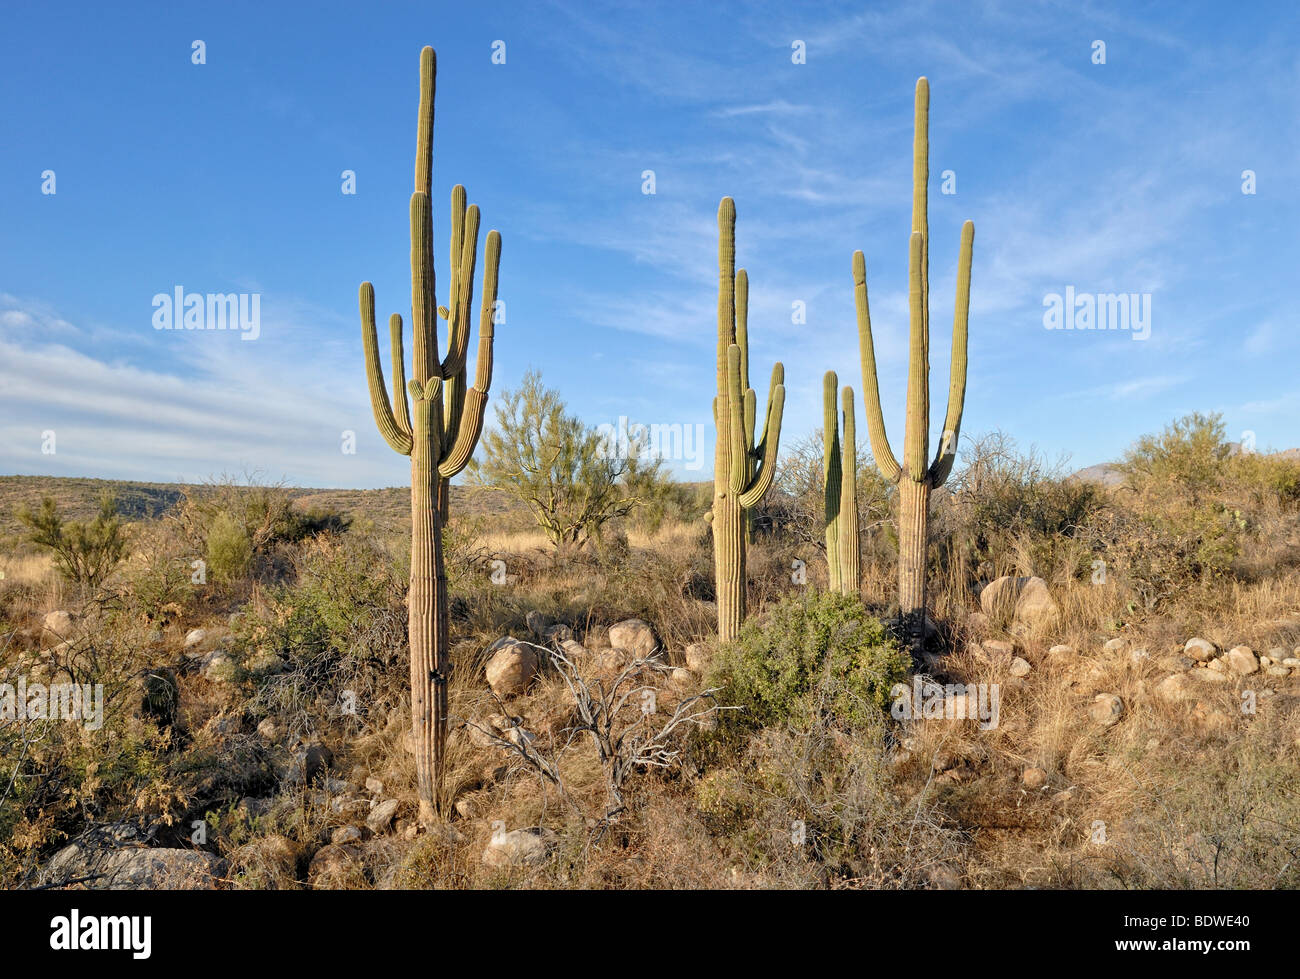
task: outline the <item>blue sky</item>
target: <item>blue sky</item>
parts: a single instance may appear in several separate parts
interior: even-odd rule
[[[786,440],[819,425],[822,373],[830,367],[861,392],[850,261],[854,248],[865,251],[887,424],[900,452],[907,351],[905,303],[913,84],[922,73],[931,79],[932,433],[942,424],[960,222],[976,222],[965,436],[998,429],[1080,467],[1118,456],[1134,438],[1192,410],[1222,411],[1231,437],[1252,430],[1260,448],[1299,445],[1297,220],[1300,216],[1300,15],[1292,4],[945,2],[857,3],[838,4],[320,3],[311,7],[265,3],[9,6],[0,22],[0,472],[176,481],[251,470],[306,486],[402,485],[409,469],[375,431],[364,383],[356,299],[359,282],[374,281],[379,315],[409,309],[407,210],[412,184],[419,47],[433,44],[439,59],[434,171],[435,261],[445,290],[448,193],[460,181],[504,240],[494,388],[513,387],[532,366],[591,424],[636,421],[704,427],[703,468],[672,462],[679,476],[707,479],[711,466],[717,201],[736,198],[738,262],[750,271],[752,365],[762,399],[773,359],[787,366]],[[152,297],[180,286],[193,291],[261,295],[261,337],[152,329]],[[1044,298],[1067,290],[1151,295],[1150,339],[1122,331],[1045,330]],[[357,194],[341,194],[341,171],[356,171]],[[206,65],[191,64],[193,40],[205,41]],[[940,194],[942,171],[956,174],[956,194]],[[1256,172],[1256,194],[1242,194],[1243,170]],[[340,451],[345,430],[357,433],[356,454]],[[43,171],[55,171],[56,194],[42,194]],[[655,195],[641,193],[645,169],[655,170]],[[56,432],[56,453],[41,453],[44,431]],[[807,323],[792,323],[792,302],[805,303]],[[1106,64],[1092,63],[1095,40],[1106,42]],[[806,64],[792,64],[793,42],[804,41]],[[495,40],[505,41],[505,65],[491,61]]]

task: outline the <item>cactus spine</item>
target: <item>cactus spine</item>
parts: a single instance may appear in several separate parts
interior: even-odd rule
[[[860,575],[860,548],[856,491],[856,440],[853,392],[850,386],[843,387],[843,440],[841,444],[839,422],[836,412],[836,394],[838,379],[835,371],[828,371],[824,378],[824,452],[825,530],[830,590],[851,594],[858,594]]]
[[[449,481],[466,466],[481,434],[492,369],[493,331],[501,241],[496,230],[487,233],[474,384],[468,388],[466,363],[479,225],[478,206],[466,206],[466,189],[457,184],[451,198],[451,283],[447,307],[436,305],[432,247],[431,182],[436,56],[431,46],[421,51],[417,151],[414,191],[410,200],[411,315],[414,340],[411,379],[405,380],[402,317],[394,313],[390,319],[392,401],[388,396],[378,349],[373,285],[363,281],[359,293],[363,346],[372,409],[381,435],[396,452],[411,457],[412,544],[408,611],[413,745],[415,749],[421,823],[430,823],[442,808],[441,790],[447,731],[449,605],[442,549],[442,528],[446,519]],[[447,353],[440,361],[436,316],[448,321]]]
[[[745,615],[746,511],[756,505],[770,489],[775,469],[785,393],[783,364],[773,365],[762,438],[755,444],[756,393],[749,385],[749,348],[747,330],[748,279],[744,269],[735,270],[735,205],[730,196],[722,199],[718,210],[719,252],[718,330],[716,368],[717,393],[713,405],[716,432],[712,529],[714,543],[719,640],[735,639]]]
[[[863,252],[857,250],[852,257],[868,431],[875,462],[885,479],[898,485],[899,601],[901,625],[914,651],[919,651],[924,639],[926,557],[929,492],[945,483],[954,462],[963,410],[967,368],[967,330],[974,225],[967,220],[962,229],[956,292],[948,405],[940,447],[933,463],[928,463],[929,391],[928,219],[927,215],[929,84],[923,76],[916,85],[913,160],[912,228],[909,243],[909,296],[910,352],[903,464],[898,463],[889,445],[881,409],[871,329]]]

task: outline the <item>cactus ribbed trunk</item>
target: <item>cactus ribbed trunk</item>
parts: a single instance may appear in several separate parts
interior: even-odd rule
[[[408,633],[410,648],[411,706],[421,822],[427,822],[441,808],[436,773],[442,772],[447,728],[447,657],[449,645],[445,571],[441,539],[442,521],[437,504],[438,478],[435,440],[427,409],[417,407],[412,458],[411,514],[412,518],[411,567],[408,597]]]
[[[411,313],[413,338],[411,379],[406,383],[401,315],[390,317],[393,386],[390,400],[378,351],[373,285],[363,282],[359,295],[365,363],[373,413],[381,435],[396,452],[411,456],[411,564],[408,597],[412,742],[416,762],[420,821],[428,826],[443,811],[442,778],[447,744],[450,616],[441,534],[447,517],[450,480],[465,468],[481,433],[491,375],[501,236],[494,230],[487,235],[474,386],[468,388],[466,365],[479,221],[478,206],[467,206],[465,188],[457,184],[451,195],[451,282],[447,307],[437,306],[432,251],[432,211],[430,199],[436,56],[428,46],[421,53],[415,189],[410,200]],[[439,360],[438,317],[448,321],[447,356]]]
[[[904,476],[898,487],[899,600],[901,627],[911,645],[918,646],[923,641],[926,598],[926,554],[928,538],[928,510],[930,487],[925,480],[918,482]]]
[[[761,440],[755,445],[757,410],[756,393],[749,385],[749,351],[747,325],[748,279],[744,269],[735,270],[735,205],[729,196],[721,201],[718,213],[719,243],[719,276],[716,369],[714,494],[711,518],[715,560],[715,582],[718,613],[718,638],[724,642],[736,638],[745,617],[746,548],[749,532],[749,510],[765,496],[774,477],[785,391],[782,363],[774,364],[769,390],[766,418]]]
[[[969,220],[963,224],[958,264],[948,405],[939,450],[933,462],[929,462],[929,246],[927,204],[929,164],[928,151],[929,84],[923,76],[916,85],[914,118],[912,228],[909,243],[909,303],[910,349],[903,465],[899,464],[888,441],[881,408],[866,282],[865,260],[862,251],[853,253],[853,271],[868,430],[875,462],[885,479],[898,485],[899,600],[900,626],[915,655],[920,653],[924,640],[929,497],[931,490],[943,485],[954,463],[964,405],[967,365],[967,339],[970,283],[974,227]]]

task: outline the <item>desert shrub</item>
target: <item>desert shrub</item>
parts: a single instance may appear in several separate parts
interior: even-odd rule
[[[44,496],[39,512],[24,506],[18,513],[19,520],[28,527],[31,542],[52,551],[57,569],[65,579],[80,586],[96,589],[122,560],[127,544],[125,526],[116,512],[113,496],[106,494],[101,497],[99,514],[90,522],[66,521],[59,513],[54,497]]]
[[[1185,496],[1195,505],[1221,487],[1225,473],[1224,461],[1229,458],[1231,447],[1227,442],[1221,415],[1193,413],[1169,423],[1160,434],[1142,436],[1126,454],[1120,466],[1130,487],[1141,493],[1174,494]]]
[[[933,536],[939,567],[958,563],[969,572],[968,586],[1002,573],[1074,576],[1082,571],[1078,541],[1090,521],[1106,503],[1100,487],[1087,481],[1064,479],[1062,463],[1050,464],[1032,448],[1021,452],[1014,440],[998,432],[974,440],[963,454],[964,465],[949,486],[950,492],[935,509]]]
[[[724,726],[762,727],[808,716],[814,704],[847,731],[871,723],[888,705],[890,687],[905,675],[909,660],[886,635],[884,626],[869,613],[858,597],[826,592],[788,598],[774,605],[764,616],[746,622],[737,640],[720,648],[706,684],[723,688],[720,699],[724,704],[743,707],[743,711],[725,713]],[[832,683],[832,694],[825,698],[826,683]]]
[[[406,634],[405,582],[400,568],[377,543],[348,535],[338,539],[324,538],[306,545],[297,559],[295,583],[269,587],[261,614],[243,616],[236,626],[236,646],[246,674],[257,688],[255,699],[263,711],[296,714],[300,720],[313,712],[338,710],[341,690],[353,692],[359,712],[365,713],[401,690],[400,676],[390,668],[404,646]]]
[[[214,515],[207,529],[206,546],[206,559],[208,570],[216,582],[230,584],[243,578],[249,571],[253,558],[253,545],[246,528],[225,510]]]
[[[574,552],[599,535],[603,526],[667,494],[658,458],[643,459],[642,444],[634,438],[629,445],[619,446],[569,412],[559,393],[544,386],[539,372],[529,371],[518,389],[502,393],[496,403],[496,426],[482,437],[481,450],[468,469],[480,484],[513,496],[525,505],[558,552]]]

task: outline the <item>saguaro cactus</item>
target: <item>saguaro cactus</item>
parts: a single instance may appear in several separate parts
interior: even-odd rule
[[[735,639],[745,615],[746,511],[760,501],[770,488],[775,470],[785,392],[783,364],[776,362],[772,371],[763,432],[760,441],[754,442],[756,419],[756,393],[749,385],[749,350],[747,330],[748,283],[745,269],[735,270],[735,205],[731,197],[724,197],[718,209],[719,254],[718,330],[716,368],[717,393],[713,405],[716,432],[712,529],[714,543],[719,640]]]
[[[392,398],[390,402],[379,357],[372,283],[362,282],[359,295],[365,363],[373,412],[381,434],[394,450],[411,458],[412,547],[408,607],[412,726],[418,782],[420,818],[427,825],[442,808],[441,789],[447,730],[449,607],[442,548],[448,482],[467,465],[481,433],[492,369],[493,339],[501,240],[497,230],[487,233],[474,384],[468,388],[466,363],[479,225],[478,206],[466,206],[466,189],[458,184],[451,194],[450,295],[447,307],[436,306],[432,248],[431,182],[436,56],[431,46],[421,50],[419,106],[415,188],[410,200],[411,313],[414,343],[411,378],[405,381],[402,317],[394,313],[390,319]],[[448,321],[447,353],[440,359],[436,316]]]
[[[843,441],[841,445],[839,421],[836,412],[836,392],[838,380],[835,371],[827,371],[824,378],[824,452],[825,530],[830,590],[857,595],[860,581],[860,548],[856,491],[856,440],[853,393],[850,386],[843,387]]]
[[[881,409],[866,284],[865,263],[862,251],[853,254],[853,272],[868,429],[875,462],[885,479],[898,484],[899,602],[901,623],[914,651],[923,644],[929,499],[931,489],[943,485],[954,463],[963,409],[967,368],[967,332],[974,223],[963,224],[957,277],[948,405],[940,447],[933,463],[928,463],[929,435],[929,379],[928,226],[927,203],[929,163],[928,150],[929,81],[922,76],[916,85],[913,160],[912,227],[909,244],[909,293],[910,355],[903,465],[897,461],[889,445]]]

